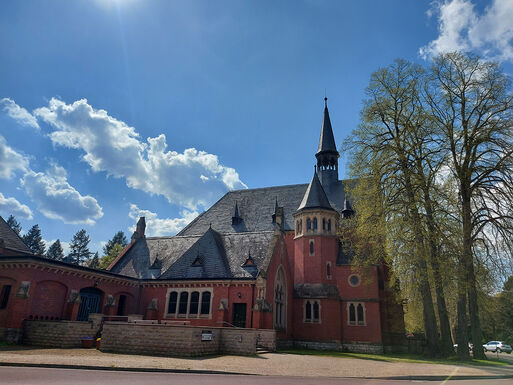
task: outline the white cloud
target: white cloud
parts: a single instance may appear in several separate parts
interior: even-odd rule
[[[95,221],[103,216],[103,212],[96,199],[89,195],[83,196],[73,187],[68,183],[66,169],[55,165],[45,173],[29,170],[20,181],[32,201],[36,203],[39,211],[49,218],[54,219],[59,219],[68,224],[86,224],[93,225]]]
[[[418,50],[422,57],[426,58],[440,53],[460,50],[465,51],[474,51],[491,59],[507,61],[513,61],[513,2],[508,0],[492,0],[492,4],[485,8],[482,14],[478,14],[471,0],[447,0],[433,3],[433,8],[428,11],[428,16],[438,14],[439,30],[439,37]]]
[[[6,198],[0,191],[0,211],[3,215],[7,217],[7,216],[12,215],[16,217],[20,217],[25,219],[29,219],[29,220],[33,218],[33,214],[30,208],[26,205],[19,202],[19,201],[12,197]]]
[[[23,172],[27,170],[29,163],[28,158],[17,152],[7,145],[7,143],[4,137],[0,135],[0,178],[8,179],[12,178],[17,170],[23,171]]]
[[[167,198],[169,202],[195,210],[200,206],[207,207],[229,189],[246,188],[236,171],[232,168],[221,165],[217,156],[193,148],[187,149],[182,153],[167,149],[166,137],[163,133],[157,137],[143,141],[133,127],[108,115],[106,111],[93,109],[84,98],[71,104],[67,104],[53,97],[48,106],[35,110],[34,114],[56,129],[49,135],[54,144],[85,151],[83,158],[95,172],[104,171],[112,176],[125,179],[127,186],[153,194],[161,195]]]
[[[157,214],[148,210],[140,209],[136,204],[130,204],[129,217],[136,222],[141,217],[145,217],[146,225],[146,230],[145,232],[146,236],[157,236],[174,235],[199,215],[196,211],[182,210],[181,214],[182,218],[168,218],[164,219],[158,218]],[[129,228],[131,232],[135,231],[136,226],[135,225]]]
[[[25,109],[16,104],[12,99],[8,98],[0,99],[0,106],[3,106],[3,110],[6,111],[7,115],[18,122],[19,124],[31,127],[36,129],[40,128],[36,118]]]

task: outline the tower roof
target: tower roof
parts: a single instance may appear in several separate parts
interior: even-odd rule
[[[330,210],[334,210],[330,204],[326,194],[321,184],[316,171],[306,191],[302,201],[300,205],[297,210],[298,211],[305,209],[312,208],[321,208]]]
[[[325,104],[323,120],[317,154],[324,152],[334,152],[338,154],[333,133],[327,106],[327,99],[325,96]]]

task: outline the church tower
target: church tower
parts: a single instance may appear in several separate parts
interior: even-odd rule
[[[322,283],[331,281],[331,270],[335,263],[338,247],[338,239],[336,233],[339,216],[338,212],[332,208],[317,173],[315,171],[313,177],[297,210],[294,214],[295,229],[294,246],[295,250],[294,277],[294,283]]]
[[[317,153],[315,155],[317,159],[317,166],[320,182],[325,189],[329,189],[330,185],[338,181],[338,163],[339,153],[337,150],[335,142],[327,106],[327,97],[324,98],[325,104],[324,113],[318,149]]]

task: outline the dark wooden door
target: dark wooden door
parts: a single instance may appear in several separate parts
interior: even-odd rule
[[[234,326],[244,328],[246,324],[246,303],[234,303],[233,306],[233,318],[232,323]]]
[[[81,301],[77,317],[77,321],[87,321],[90,313],[99,313],[101,305],[102,297],[102,292],[94,288],[88,288],[80,290],[80,297]]]

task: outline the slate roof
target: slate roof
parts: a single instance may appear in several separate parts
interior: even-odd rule
[[[327,106],[327,98],[325,98],[325,104],[323,120],[318,148],[317,154],[324,152],[334,152],[338,154],[333,133]]]
[[[210,279],[253,278],[262,266],[273,235],[274,231],[236,233],[222,234],[212,229],[208,229],[203,235],[145,238],[138,239],[127,252],[110,271],[132,277],[147,279],[151,278],[176,280],[189,279]],[[250,255],[256,267],[243,267]],[[195,263],[199,255],[200,264]]]
[[[299,207],[298,206],[298,211],[300,210],[312,208],[321,208],[330,210],[334,210],[331,206],[324,190],[318,177],[317,172],[314,172],[314,175],[307,189]]]
[[[275,224],[272,220],[275,209],[276,199],[279,206],[283,207],[284,217],[284,230],[294,230],[294,220],[293,215],[300,205],[308,187],[306,184],[291,185],[232,191],[226,194],[209,209],[201,214],[177,234],[181,236],[194,235],[203,235],[210,225],[219,233],[273,231]],[[340,213],[344,207],[345,185],[351,181],[340,181],[323,187],[331,207]],[[239,223],[232,225],[232,217],[236,201],[241,219]]]
[[[4,219],[0,215],[0,243],[3,242],[3,247],[14,251],[29,255],[33,255],[32,251],[25,244],[19,236],[9,226]]]

